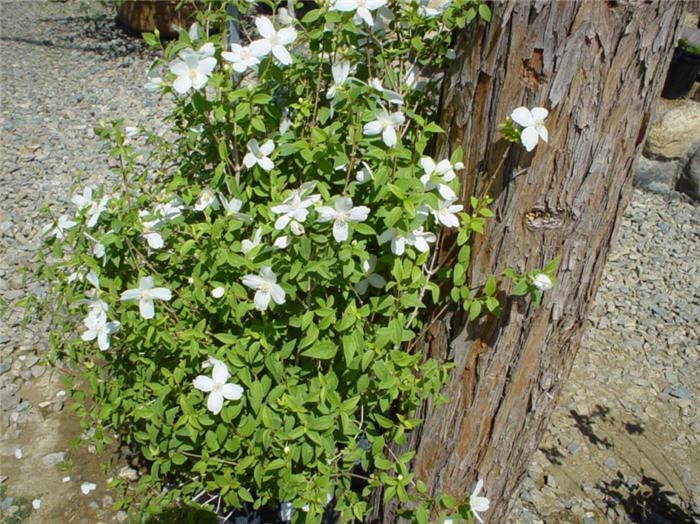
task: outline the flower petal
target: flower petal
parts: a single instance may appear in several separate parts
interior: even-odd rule
[[[268,308],[271,297],[269,292],[266,292],[259,290],[255,293],[254,300],[254,304],[256,308],[260,311],[264,311]]]
[[[276,32],[272,23],[267,17],[261,16],[255,17],[255,24],[259,34],[265,38],[269,38],[275,36]]]
[[[373,136],[382,133],[383,127],[379,120],[375,120],[364,125],[363,128],[363,135]]]
[[[178,76],[174,82],[173,87],[178,94],[182,95],[187,93],[192,86],[192,83],[188,76]]]
[[[512,120],[521,126],[526,127],[530,126],[534,124],[534,120],[532,114],[528,108],[522,106],[517,108],[512,112],[510,116]]]
[[[272,170],[274,168],[274,164],[273,162],[269,157],[265,156],[265,157],[260,158],[257,160],[257,164],[264,170],[268,172]]]
[[[285,46],[290,44],[295,41],[296,37],[297,37],[297,33],[295,29],[291,27],[286,27],[281,29],[277,32],[277,36],[278,36],[277,40],[281,45]]]
[[[335,221],[333,227],[333,235],[336,241],[341,242],[347,240],[348,236],[348,226],[346,222]]]
[[[120,298],[120,300],[124,301],[139,300],[141,295],[141,290],[139,289],[130,289],[121,293]]]
[[[203,375],[198,375],[193,382],[193,386],[197,389],[204,392],[210,392],[213,387],[213,382],[211,378]]]
[[[397,137],[395,129],[391,126],[387,126],[383,131],[382,138],[385,144],[389,147],[393,147],[397,141]]]
[[[526,127],[521,133],[521,141],[524,146],[528,152],[532,151],[536,147],[538,140],[538,133],[534,127]]]
[[[535,107],[531,109],[531,114],[535,121],[540,121],[540,122],[547,118],[547,117],[549,113],[547,109],[545,108],[539,107]]]
[[[269,41],[264,39],[262,39],[251,42],[248,47],[250,51],[251,55],[259,58],[268,55],[272,49],[272,47]]]
[[[223,397],[229,400],[237,400],[241,398],[243,393],[243,389],[240,385],[234,384],[229,384],[224,385],[222,389],[222,393]]]
[[[154,305],[153,300],[149,299],[145,299],[141,298],[139,302],[139,308],[141,317],[145,319],[152,319],[154,316]]]
[[[273,55],[281,64],[286,65],[292,64],[293,60],[291,55],[286,48],[281,45],[275,45],[271,50]]]
[[[223,406],[223,402],[224,398],[221,392],[216,392],[212,391],[209,395],[207,402],[207,409],[216,415],[220,412]]]
[[[151,289],[150,293],[152,297],[161,300],[168,301],[172,298],[172,294],[170,290],[162,287]]]
[[[212,379],[214,383],[219,384],[224,384],[229,377],[229,372],[225,363],[218,361],[213,365],[212,375]]]

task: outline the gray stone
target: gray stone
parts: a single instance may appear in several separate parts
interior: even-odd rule
[[[663,107],[659,108],[657,120],[650,127],[644,149],[645,155],[662,159],[674,159],[686,156],[700,138],[700,103],[690,100],[686,100],[679,103],[672,104],[671,108],[665,111]]]
[[[581,445],[575,442],[572,442],[567,445],[567,450],[571,455],[575,455],[579,449]]]
[[[694,200],[696,201],[700,201],[700,147],[696,147],[695,151],[683,168],[680,173],[680,176],[676,188],[679,191],[684,193]]]
[[[690,399],[691,393],[687,388],[680,386],[669,388],[668,393],[674,397],[682,400],[686,400]]]
[[[663,194],[667,194],[675,190],[675,188],[681,175],[682,166],[679,161],[664,161],[654,160],[641,156],[638,160],[637,166],[634,177],[634,182],[635,186],[655,193]]]
[[[139,475],[137,471],[127,466],[123,466],[118,473],[118,478],[126,481],[133,482],[138,481]]]
[[[59,464],[65,460],[65,452],[56,452],[45,455],[42,459],[43,464],[47,466],[53,466]]]
[[[611,469],[616,469],[617,465],[615,460],[611,457],[608,457],[604,462],[605,466],[606,466]]]

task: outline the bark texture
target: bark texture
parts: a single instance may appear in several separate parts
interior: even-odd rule
[[[426,406],[424,426],[410,444],[417,449],[415,472],[434,493],[447,492],[464,499],[480,477],[492,507],[483,517],[489,523],[503,523],[527,465],[543,435],[564,380],[568,377],[618,221],[630,197],[633,168],[645,138],[654,105],[662,87],[684,7],[681,2],[517,1],[495,3],[493,22],[461,32],[454,47],[459,55],[452,70],[447,74],[443,93],[441,124],[448,134],[436,148],[441,159],[460,144],[465,152],[465,196],[492,194],[496,216],[473,247],[469,277],[472,285],[482,284],[488,276],[509,267],[522,271],[540,267],[560,254],[557,288],[546,293],[541,307],[534,308],[527,299],[502,299],[503,315],[467,325],[460,314],[443,320],[431,331],[428,352],[454,360],[455,367],[444,391],[451,401],[437,408]],[[530,155],[520,146],[500,143],[497,127],[516,106],[548,107],[549,144],[540,143]],[[391,508],[385,507],[380,518],[385,523],[396,521]]]

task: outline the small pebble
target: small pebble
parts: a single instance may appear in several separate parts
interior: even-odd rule
[[[82,493],[85,495],[89,494],[91,492],[97,488],[96,484],[91,482],[83,482],[80,488]]]

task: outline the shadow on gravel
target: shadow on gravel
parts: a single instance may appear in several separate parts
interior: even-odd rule
[[[611,409],[597,404],[594,411],[589,415],[583,415],[574,410],[570,410],[569,413],[579,431],[594,445],[598,445],[599,444],[607,448],[613,447],[611,443],[607,438],[602,438],[602,439],[595,434],[593,426],[596,418],[602,420],[606,420]]]
[[[622,507],[629,522],[640,524],[691,524],[695,522],[693,516],[687,506],[676,492],[664,488],[663,484],[653,478],[643,475],[640,482],[631,484],[625,481],[623,475],[618,473],[618,478],[608,481],[603,481],[599,489],[609,498],[608,505]]]
[[[3,31],[0,41],[13,41],[32,45],[94,53],[107,59],[114,59],[137,55],[146,55],[150,53],[139,35],[130,34],[119,25],[114,16],[101,15],[99,16],[75,16],[44,18],[37,19],[36,23],[45,26],[49,34],[51,38],[37,39],[25,34],[21,36],[8,34],[10,31]]]

